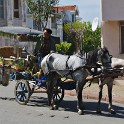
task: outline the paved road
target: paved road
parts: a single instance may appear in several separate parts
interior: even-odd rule
[[[107,105],[106,102],[102,103],[102,106],[103,114],[101,115],[96,114],[95,110],[97,105],[95,100],[90,100],[84,99],[85,107],[86,108],[85,113],[84,115],[78,115],[76,109],[76,97],[74,96],[65,96],[63,101],[61,102],[59,110],[54,111],[50,110],[49,109],[47,105],[47,98],[46,94],[33,94],[28,104],[26,105],[20,105],[15,101],[14,96],[14,90],[15,82],[11,82],[11,83],[8,87],[4,87],[0,86],[0,124],[40,124],[38,123],[47,124],[64,124],[62,123],[69,124],[67,123],[76,124],[80,124],[82,123],[87,124],[91,123],[94,124],[98,123],[103,124],[107,123],[112,124],[123,124],[124,118],[124,105],[122,104],[120,104],[114,103],[114,107],[117,111],[117,113],[116,115],[112,115],[108,113],[107,109]]]

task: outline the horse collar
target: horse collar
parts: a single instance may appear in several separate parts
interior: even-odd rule
[[[78,57],[82,59],[88,59],[81,56],[75,55]]]
[[[68,61],[70,57],[69,55],[66,61],[66,68],[69,68],[68,63]]]

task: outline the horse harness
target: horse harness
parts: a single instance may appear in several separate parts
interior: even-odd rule
[[[61,71],[63,70],[55,70],[57,69],[53,70],[50,70],[50,68],[48,62],[49,61],[45,61],[47,62],[48,71],[48,75],[50,72],[56,72],[57,73],[62,77],[67,77],[69,74],[72,78],[72,75],[74,72],[83,68],[87,69],[90,74],[94,76],[98,74],[99,73],[101,72],[97,72],[97,68],[101,68],[101,65],[96,63],[95,66],[90,66],[86,63],[85,65],[78,67],[74,69],[69,69],[68,62],[70,58],[70,54],[67,58],[66,63],[67,73],[64,75],[61,74]],[[78,57],[82,59],[88,60],[86,59],[88,59],[86,56],[86,58],[76,55]],[[51,52],[48,56],[48,58],[49,58],[52,53]],[[91,70],[91,68],[94,68],[94,71]],[[91,84],[90,82],[90,84],[89,87]]]
[[[68,61],[70,57],[70,55],[69,55],[66,61],[66,68],[69,69],[68,62]]]
[[[84,68],[88,70],[90,74],[94,75],[94,77],[97,73],[97,68],[101,68],[101,65],[97,63],[96,62],[95,66],[89,66],[87,63],[84,65],[74,69],[73,72],[77,71],[78,70]],[[69,55],[66,61],[66,68],[69,69],[68,62],[68,61],[70,57],[70,55]],[[87,55],[86,58],[76,55],[78,57],[82,59],[85,59],[87,62],[88,57],[87,59]],[[94,72],[90,70],[92,69],[90,68],[94,68]]]

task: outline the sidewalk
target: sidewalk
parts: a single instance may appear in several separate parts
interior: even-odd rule
[[[124,104],[124,80],[118,80],[118,79],[114,81],[113,89],[112,94],[113,98],[113,102],[121,103]],[[86,99],[94,99],[98,100],[98,96],[99,90],[98,84],[94,83],[92,83],[90,87],[87,87],[86,86],[88,86],[88,83],[85,85],[86,88],[83,90],[83,97]],[[104,85],[103,90],[103,95],[102,100],[104,101],[108,101],[108,96],[107,85]],[[74,90],[66,90],[65,93],[67,95],[75,96],[76,95],[76,91]]]

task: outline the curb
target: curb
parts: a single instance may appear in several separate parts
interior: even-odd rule
[[[93,99],[98,100],[98,94],[97,94],[83,93],[83,98],[88,99]],[[124,97],[119,97],[113,96],[113,97],[112,101],[116,103],[119,103],[124,104]],[[76,94],[75,90],[70,91],[66,90],[65,89],[65,94],[68,95],[72,96],[76,96]],[[103,96],[102,101],[104,101],[108,102],[109,100],[107,95],[105,96]]]
[[[124,80],[119,79],[121,80],[115,79],[113,83],[113,84],[118,85],[123,85],[124,87]]]

